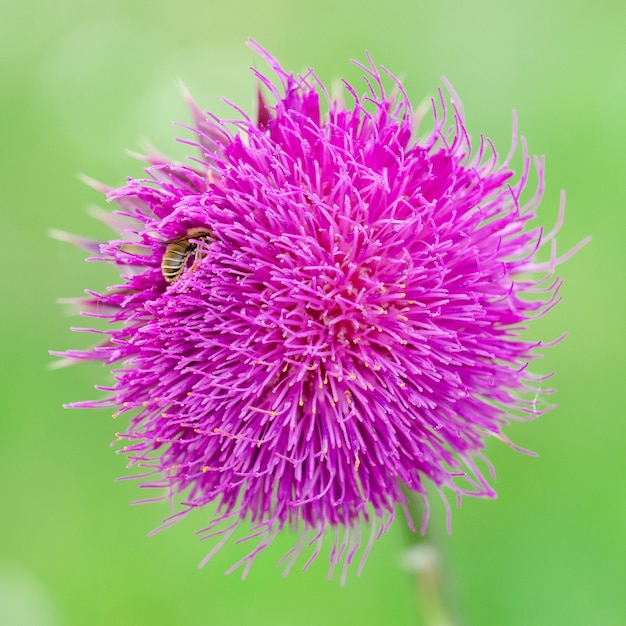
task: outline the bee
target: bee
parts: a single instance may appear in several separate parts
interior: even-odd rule
[[[189,229],[185,235],[172,240],[167,241],[167,246],[163,255],[161,263],[161,271],[164,278],[168,283],[172,283],[179,279],[186,267],[188,260],[193,253],[196,262],[199,255],[197,250],[198,244],[190,240],[203,240],[212,236],[212,232],[205,228],[198,227]]]

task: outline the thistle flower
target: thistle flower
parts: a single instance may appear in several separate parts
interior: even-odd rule
[[[116,366],[107,399],[71,404],[75,407],[114,407],[116,416],[129,413],[129,427],[118,435],[131,467],[140,468],[144,488],[164,489],[174,508],[165,527],[192,510],[214,504],[212,521],[200,533],[218,543],[207,559],[243,524],[250,527],[245,539],[261,539],[239,563],[246,574],[255,556],[286,526],[300,531],[300,539],[286,557],[287,570],[304,550],[311,553],[305,568],[319,552],[325,530],[336,533],[329,562],[347,567],[354,559],[366,525],[371,529],[360,565],[377,537],[389,527],[398,506],[406,508],[406,490],[426,498],[428,484],[463,495],[495,496],[476,464],[489,436],[506,441],[501,429],[512,419],[538,416],[548,407],[538,400],[542,384],[526,370],[541,344],[523,339],[526,322],[547,312],[558,300],[554,238],[563,218],[549,235],[530,225],[543,192],[543,159],[534,160],[539,182],[532,198],[520,200],[533,166],[523,143],[523,166],[516,183],[510,163],[516,145],[501,161],[490,141],[482,138],[473,151],[458,100],[448,104],[441,90],[432,104],[432,129],[424,132],[400,82],[367,58],[364,97],[345,82],[342,97],[330,97],[314,74],[296,75],[285,72],[271,55],[252,43],[274,72],[278,86],[254,69],[260,83],[258,116],[255,121],[236,107],[237,121],[219,119],[191,104],[197,140],[189,142],[201,155],[183,166],[151,152],[146,176],[115,190],[93,183],[121,208],[103,218],[121,233],[118,239],[99,245],[78,241],[121,270],[120,282],[103,293],[88,292],[79,302],[85,314],[109,321],[104,341],[89,350],[61,353],[69,360],[95,359]],[[552,240],[548,262],[535,260],[539,248]]]

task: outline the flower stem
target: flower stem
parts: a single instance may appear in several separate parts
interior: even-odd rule
[[[416,532],[410,531],[410,544],[405,550],[403,556],[403,566],[414,578],[415,599],[416,607],[420,615],[420,623],[424,626],[458,626],[458,622],[454,622],[446,606],[450,601],[450,589],[445,587],[446,578],[443,574],[440,554],[432,537],[428,535],[423,536]],[[421,520],[422,505],[417,494],[407,494],[409,501],[409,510],[413,520]]]

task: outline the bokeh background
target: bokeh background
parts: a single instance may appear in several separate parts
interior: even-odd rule
[[[283,580],[275,563],[294,540],[284,536],[256,562],[247,581],[222,574],[235,558],[228,547],[202,570],[195,568],[207,550],[192,534],[209,516],[204,513],[152,538],[145,537],[167,512],[160,505],[127,506],[139,494],[134,483],[113,481],[124,472],[124,460],[108,447],[115,431],[123,429],[106,412],[64,411],[62,403],[95,397],[91,385],[108,381],[106,371],[94,364],[50,372],[48,350],[86,346],[90,337],[70,333],[69,326],[83,324],[54,301],[111,283],[111,269],[84,263],[81,251],[47,237],[52,226],[93,237],[108,235],[85,211],[102,198],[76,179],[81,172],[115,186],[142,170],[123,150],[137,150],[145,137],[169,155],[183,159],[186,150],[172,139],[184,133],[170,122],[190,120],[176,83],[183,81],[204,108],[230,116],[222,95],[253,112],[254,84],[248,66],[262,64],[243,43],[252,35],[294,72],[312,66],[327,84],[345,77],[358,85],[362,73],[348,62],[367,51],[402,78],[414,103],[433,95],[445,74],[462,99],[473,138],[486,133],[506,154],[511,134],[511,109],[515,109],[532,153],[547,155],[547,190],[539,219],[549,227],[555,221],[560,189],[567,189],[567,221],[557,240],[563,252],[591,233],[593,242],[562,267],[564,302],[532,329],[533,336],[551,339],[566,331],[570,336],[534,368],[544,373],[555,370],[558,408],[538,421],[509,428],[509,437],[540,454],[532,459],[494,441],[487,452],[497,467],[497,501],[467,501],[453,515],[453,534],[448,537],[440,505],[430,527],[441,543],[460,621],[467,625],[618,625],[626,624],[626,548],[624,371],[624,266],[626,139],[626,3],[620,1],[481,0],[473,2],[281,0],[214,2],[133,0],[33,2],[2,0],[0,24],[0,192],[3,274],[1,317],[0,530],[0,622],[3,626],[218,625],[418,624],[413,583],[399,566],[406,534],[400,519],[373,550],[362,577],[352,572],[345,587],[326,579],[326,559]]]

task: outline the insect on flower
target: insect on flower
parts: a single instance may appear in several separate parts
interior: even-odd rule
[[[236,108],[240,120],[221,120],[190,102],[198,157],[182,165],[154,153],[145,156],[147,176],[115,189],[95,184],[120,210],[102,218],[117,232],[113,240],[99,245],[99,258],[122,270],[117,285],[77,301],[83,311],[109,321],[105,340],[90,350],[62,352],[68,363],[91,358],[115,365],[108,397],[68,406],[111,408],[124,425],[119,437],[129,464],[146,488],[165,493],[174,508],[164,527],[194,510],[214,511],[201,536],[217,543],[208,558],[242,528],[247,535],[232,542],[260,541],[238,562],[246,574],[256,556],[286,527],[299,530],[300,538],[286,559],[286,571],[305,550],[312,553],[305,566],[319,553],[326,530],[335,535],[330,568],[343,563],[342,581],[367,531],[361,562],[412,492],[427,504],[427,485],[456,494],[493,497],[495,492],[479,467],[488,437],[508,441],[502,429],[513,419],[535,418],[546,411],[544,377],[530,375],[528,366],[545,345],[522,334],[528,321],[549,311],[558,301],[561,282],[554,269],[576,249],[558,258],[554,239],[563,219],[562,202],[556,227],[548,234],[532,223],[543,192],[543,159],[530,159],[524,141],[520,172],[515,176],[511,164],[517,137],[509,155],[501,159],[488,139],[472,146],[458,98],[434,97],[430,119],[415,112],[399,80],[369,60],[363,65],[365,96],[345,82],[343,94],[333,99],[312,71],[299,75],[286,72],[270,54],[251,43],[273,71],[275,81],[253,70],[261,86],[256,120]],[[534,166],[539,183],[535,192],[525,191]],[[183,290],[176,282],[192,262]]]
[[[198,247],[197,240],[204,240],[212,236],[211,231],[203,228],[190,228],[184,236],[169,240],[161,261],[161,271],[163,276],[167,282],[172,283],[179,279],[183,272],[191,255],[194,255],[194,265],[198,260],[201,253]]]

